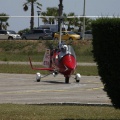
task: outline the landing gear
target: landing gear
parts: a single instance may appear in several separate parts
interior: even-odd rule
[[[54,77],[58,75],[58,73],[59,72],[55,71],[52,73]]]
[[[69,81],[69,77],[65,77],[65,83],[67,83],[68,85]]]
[[[81,76],[78,72],[75,77],[77,84],[80,80],[81,78]]]
[[[39,82],[40,82],[41,78],[41,74],[40,73],[36,73],[36,81]]]

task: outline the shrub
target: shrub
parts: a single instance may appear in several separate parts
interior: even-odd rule
[[[104,89],[107,93],[111,100],[111,101],[116,108],[120,108],[120,19],[118,18],[101,18],[99,19],[98,19],[93,22],[92,23],[93,40],[92,45],[93,43],[93,50],[94,58],[98,65],[98,71],[102,81],[104,85]]]

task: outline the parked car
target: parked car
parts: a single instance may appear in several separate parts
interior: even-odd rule
[[[21,39],[21,36],[14,31],[12,30],[0,30],[0,39],[7,40],[20,39]]]
[[[79,40],[80,39],[80,35],[78,35],[72,31],[62,31],[61,39],[64,40]],[[58,40],[60,36],[59,32],[54,34],[54,39],[57,40]]]
[[[27,33],[23,33],[22,35],[22,39],[36,40],[52,40],[52,32],[48,29],[35,29],[31,30],[31,31]]]
[[[93,39],[92,32],[92,30],[88,30],[86,31],[85,31],[84,35],[84,39]],[[80,35],[80,39],[82,39],[83,35],[83,33],[81,32],[76,32],[76,34]]]

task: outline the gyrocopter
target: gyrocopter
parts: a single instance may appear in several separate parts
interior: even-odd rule
[[[57,48],[53,49],[46,49],[46,50],[43,60],[43,64],[44,68],[37,68],[33,67],[30,56],[29,58],[30,64],[32,69],[35,70],[43,70],[50,71],[51,75],[52,73],[54,77],[55,76],[60,73],[60,74],[64,75],[65,79],[65,83],[69,83],[69,78],[70,78],[72,74],[74,74],[77,64],[76,57],[75,53],[71,45],[68,45],[62,42],[61,41],[61,40],[62,25],[62,21],[60,24],[60,37],[59,42]],[[41,78],[46,76],[48,75],[42,76],[40,73],[36,73],[36,81],[39,82],[40,82]],[[81,76],[78,72],[75,76],[76,83],[77,82],[79,82],[81,77]]]

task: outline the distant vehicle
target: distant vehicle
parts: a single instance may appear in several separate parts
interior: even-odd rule
[[[58,32],[58,25],[52,24],[44,24],[46,25],[41,25],[37,28],[40,29],[48,29],[53,32],[56,33],[54,32]],[[66,26],[64,25],[63,24],[62,29],[66,29]]]
[[[12,30],[0,30],[0,39],[7,40],[20,39],[21,39],[21,36],[14,31]]]
[[[47,24],[45,25],[41,25],[37,28],[40,29],[48,29],[53,32],[58,32],[58,25],[55,25]]]
[[[86,31],[85,31],[84,35],[84,39],[93,39],[92,32],[92,30],[88,30]],[[76,32],[76,34],[80,35],[80,39],[82,39],[83,35],[83,33],[81,32]]]
[[[23,33],[22,35],[22,39],[36,40],[52,40],[52,32],[48,29],[35,29],[31,30],[31,31],[27,33]]]
[[[61,39],[64,40],[79,40],[80,39],[80,35],[77,34],[72,31],[62,31]],[[58,40],[60,36],[59,32],[54,34],[54,39],[57,40]]]

